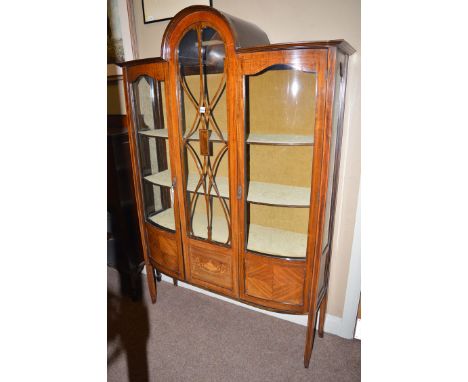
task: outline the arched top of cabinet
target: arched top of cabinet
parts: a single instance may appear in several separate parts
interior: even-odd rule
[[[171,39],[174,35],[181,35],[186,30],[186,26],[200,22],[206,22],[220,27],[224,26],[230,36],[224,36],[232,42],[234,50],[252,47],[266,45],[270,43],[268,37],[265,32],[255,25],[230,15],[208,6],[195,5],[186,8],[176,14],[167,27],[164,34],[161,47],[161,57],[167,60],[170,60],[171,44]]]

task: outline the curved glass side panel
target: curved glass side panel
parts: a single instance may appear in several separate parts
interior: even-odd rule
[[[332,126],[330,145],[330,153],[328,173],[328,187],[326,201],[325,217],[322,238],[322,249],[319,278],[318,291],[320,292],[328,283],[330,264],[330,257],[332,238],[332,227],[334,218],[332,214],[334,210],[336,195],[333,195],[338,191],[333,189],[334,182],[338,180],[334,177],[338,176],[337,169],[340,163],[336,162],[338,146],[340,138],[339,133],[341,128],[343,108],[343,99],[341,99],[341,95],[344,85],[344,79],[341,74],[344,62],[337,58],[338,65],[336,65],[335,72],[334,97],[333,105]]]
[[[151,77],[143,75],[137,78],[131,85],[131,93],[133,105],[133,117],[136,130],[139,166],[141,173],[145,221],[174,232],[174,218],[172,198],[170,188],[172,184],[170,172],[169,157],[166,142],[167,135],[164,123],[165,100],[164,95],[164,82],[154,81]]]
[[[228,135],[226,97],[226,78],[224,69],[225,49],[222,39],[214,29],[200,25],[196,25],[184,35],[179,45],[178,54],[179,73],[178,78],[181,101],[180,106],[182,145],[186,186],[186,203],[189,235],[194,238],[220,243],[227,246],[231,246],[231,215],[229,197],[228,144]]]
[[[293,258],[305,258],[307,251],[307,238],[312,177],[316,92],[316,73],[297,70],[287,65],[273,65],[257,74],[245,76],[245,137],[246,209],[245,246],[247,250],[275,256]]]
[[[340,89],[343,85],[343,81],[339,71],[339,65],[337,65],[335,72],[335,83],[333,108],[332,127],[332,134],[330,142],[330,153],[328,175],[328,187],[326,201],[326,209],[323,234],[322,239],[322,252],[331,241],[330,232],[330,225],[332,205],[332,197],[334,177],[336,155],[337,135],[338,131],[339,115],[341,111],[340,98]]]

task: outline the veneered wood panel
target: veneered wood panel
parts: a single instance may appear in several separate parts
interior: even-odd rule
[[[305,269],[294,267],[286,267],[277,265],[273,265],[273,300],[275,301],[299,305],[303,305],[303,294],[305,274]]]
[[[156,64],[152,63],[145,64],[138,66],[132,66],[127,68],[127,80],[129,83],[134,81],[140,76],[145,75],[153,78],[157,81],[165,81],[165,75],[166,67],[167,63],[162,60]]]
[[[149,256],[158,264],[169,270],[178,274],[179,272],[179,264],[177,246],[176,237],[174,233],[170,233],[156,228],[149,224],[146,224],[146,228],[148,236],[149,250]]]
[[[266,299],[270,299],[273,294],[273,276],[272,267],[271,263],[260,261],[251,260],[246,260],[246,276],[245,281],[246,289],[246,293],[253,296]]]
[[[278,260],[267,257],[247,254],[245,268],[245,288],[246,294],[255,297],[268,300],[272,300],[280,303],[298,305],[302,305],[304,301],[304,297],[305,263],[297,263]]]

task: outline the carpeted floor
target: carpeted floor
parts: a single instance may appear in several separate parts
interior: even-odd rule
[[[305,327],[246,309],[164,282],[158,283],[158,301],[156,305],[151,304],[145,280],[141,279],[143,302],[134,302],[128,298],[120,296],[120,278],[117,272],[108,268],[108,381],[155,382],[188,381],[192,382],[269,381],[273,382],[296,381],[360,381],[360,340],[346,340],[326,333],[323,339],[316,336],[315,344],[309,369],[303,368],[303,351],[305,336]]]

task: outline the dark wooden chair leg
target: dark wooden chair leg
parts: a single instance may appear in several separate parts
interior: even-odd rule
[[[152,265],[150,264],[146,264],[146,270],[148,285],[152,302],[152,303],[156,303],[157,297],[157,290],[156,281],[154,273],[154,269]]]
[[[173,284],[174,286],[178,286],[178,280],[175,278],[173,278]]]
[[[324,297],[321,303],[320,308],[319,325],[318,330],[318,334],[320,338],[323,338],[324,332],[324,327],[326,315],[328,296],[328,292],[327,292]]]

